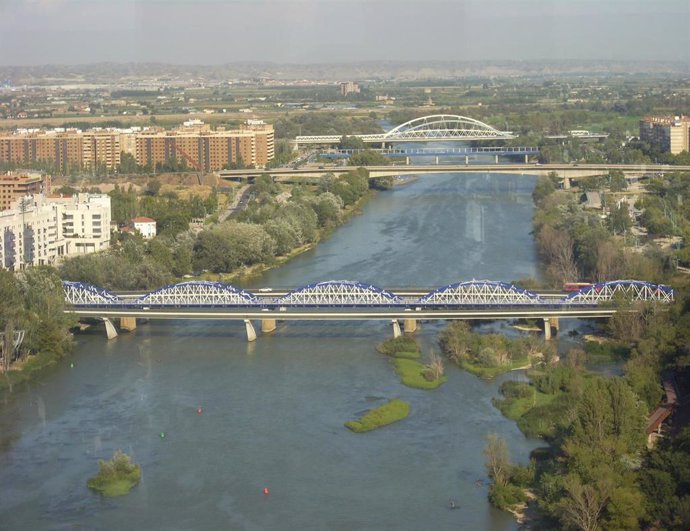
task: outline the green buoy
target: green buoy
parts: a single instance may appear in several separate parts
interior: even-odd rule
[[[160,438],[165,438],[165,432],[161,432],[160,434]]]

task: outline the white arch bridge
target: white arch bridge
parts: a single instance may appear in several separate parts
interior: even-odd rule
[[[491,140],[511,139],[517,137],[510,131],[500,131],[480,121],[467,117],[456,115],[439,114],[417,118],[404,123],[385,133],[346,135],[361,139],[365,144],[378,144],[385,145],[397,142],[417,142]],[[304,145],[332,145],[340,143],[343,135],[321,135],[305,136],[301,135],[296,137],[295,142],[297,146]]]
[[[117,294],[89,284],[65,281],[63,285],[68,311],[79,316],[99,318],[105,320],[109,338],[118,335],[109,318],[121,318],[121,326],[130,330],[136,327],[136,318],[161,319],[207,319],[244,320],[250,342],[257,337],[250,320],[261,320],[264,333],[275,330],[277,320],[390,320],[393,324],[394,334],[400,334],[399,319],[403,321],[406,332],[414,331],[418,319],[493,319],[544,318],[546,338],[550,337],[552,325],[557,328],[559,317],[608,317],[626,305],[641,302],[671,303],[674,299],[673,290],[669,286],[634,280],[622,280],[593,284],[571,293],[540,292],[527,290],[505,282],[485,280],[472,280],[448,285],[434,290],[397,289],[389,290],[356,281],[325,281],[290,290],[266,290],[251,292],[218,282],[196,281],[174,284],[143,294]]]

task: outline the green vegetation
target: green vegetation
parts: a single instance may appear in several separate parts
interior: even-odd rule
[[[73,317],[64,314],[65,303],[61,282],[55,270],[49,267],[42,266],[27,269],[17,274],[4,270],[0,270],[0,329],[4,334],[4,338],[0,343],[0,389],[7,388],[11,389],[14,384],[27,380],[40,369],[54,364],[71,350],[73,344],[69,330],[76,322]],[[23,341],[19,349],[15,349],[12,344],[15,333],[25,332]]]
[[[552,346],[537,337],[528,335],[513,340],[499,334],[481,334],[472,332],[469,324],[464,321],[452,321],[440,335],[440,347],[449,359],[465,370],[483,378],[490,378],[507,371],[530,366],[535,359],[550,360],[554,354]]]
[[[99,470],[98,474],[87,481],[87,487],[109,497],[120,496],[127,494],[132,488],[138,484],[141,478],[141,470],[140,466],[132,463],[131,458],[120,450],[117,450],[110,461],[99,460]]]
[[[396,422],[405,418],[409,415],[410,407],[408,403],[398,399],[393,399],[386,403],[368,412],[358,420],[346,422],[345,426],[354,432],[359,433],[369,431]]]
[[[389,356],[402,383],[409,387],[428,390],[435,389],[447,380],[444,374],[445,368],[442,360],[439,356],[432,352],[426,365],[422,363],[420,349],[416,341],[412,337],[401,336],[387,340],[376,347],[378,351]]]
[[[183,201],[173,194],[151,195],[138,199],[134,192],[117,189],[112,193],[114,219],[126,220],[141,213],[157,220],[160,235],[151,241],[145,241],[137,235],[125,235],[107,252],[76,257],[64,261],[60,268],[62,278],[119,290],[148,290],[173,282],[179,277],[201,271],[219,274],[235,274],[253,266],[269,265],[301,248],[312,245],[346,220],[360,201],[367,195],[370,187],[367,170],[357,169],[339,178],[326,174],[313,191],[298,184],[287,190],[278,185],[268,176],[259,177],[253,187],[253,198],[245,210],[229,221],[209,226],[197,234],[187,230],[192,217],[202,218],[217,210],[217,197],[213,194],[205,200],[195,196]],[[289,198],[278,202],[275,196],[289,191]],[[153,186],[150,193],[157,194],[158,190]]]

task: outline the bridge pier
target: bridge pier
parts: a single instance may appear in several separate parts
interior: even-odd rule
[[[263,319],[261,322],[261,329],[262,333],[268,333],[272,332],[276,330],[276,320],[274,319]]]
[[[102,318],[103,321],[105,325],[106,335],[108,340],[112,339],[118,336],[118,333],[115,327],[112,322],[109,318]]]
[[[563,179],[563,189],[566,190],[570,189],[571,187],[571,181],[570,177],[564,176]]]
[[[257,336],[254,328],[250,320],[246,319],[244,320],[247,336],[247,340],[248,342],[252,342],[256,340]]]
[[[406,165],[410,165],[410,157],[408,156],[407,155],[405,161]]]
[[[403,324],[403,329],[406,334],[413,333],[417,330],[417,323],[416,319],[404,319]]]
[[[544,324],[544,337],[547,341],[552,339],[552,331],[558,332],[560,328],[560,323],[558,317],[543,318]]]
[[[394,319],[394,320],[391,321],[393,329],[393,338],[397,338],[401,336],[401,332],[400,325],[398,321]]]
[[[131,331],[129,332],[136,330],[137,326],[137,322],[136,317],[119,317],[120,325],[120,330]]]
[[[439,165],[439,156],[436,156],[435,159],[435,164],[438,165]]]
[[[524,156],[524,161],[526,165],[528,162],[528,156],[526,153]]]
[[[467,155],[465,155],[465,165],[468,165],[469,163],[469,156]]]
[[[499,155],[495,155],[495,163],[497,164],[499,163],[498,156]]]
[[[543,318],[544,326],[544,338],[546,341],[551,340],[552,336],[551,335],[551,331],[550,318]]]

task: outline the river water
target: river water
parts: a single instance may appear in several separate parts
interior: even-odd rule
[[[242,323],[226,322],[169,321],[148,323],[109,342],[97,330],[79,336],[75,355],[6,397],[0,405],[0,530],[82,529],[411,530],[515,530],[513,517],[489,507],[482,451],[487,433],[494,432],[507,439],[514,462],[525,462],[538,441],[528,440],[490,404],[503,378],[487,382],[448,366],[448,382],[433,392],[403,387],[386,358],[375,351],[375,344],[391,336],[391,325],[383,322],[280,323],[277,331],[248,345]],[[385,287],[434,287],[474,278],[509,280],[538,274],[531,232],[533,177],[478,174],[425,176],[404,187],[375,195],[363,210],[318,247],[258,279],[252,286],[294,287],[322,280],[358,280]],[[97,459],[109,458],[120,447],[143,467],[142,483],[124,498],[104,499],[90,492],[84,482],[97,471]],[[395,396],[411,403],[411,415],[399,423],[364,434],[352,434],[342,424]],[[417,333],[425,353],[437,349],[437,337],[444,324],[428,322]],[[450,497],[461,506],[457,511],[447,509]]]

